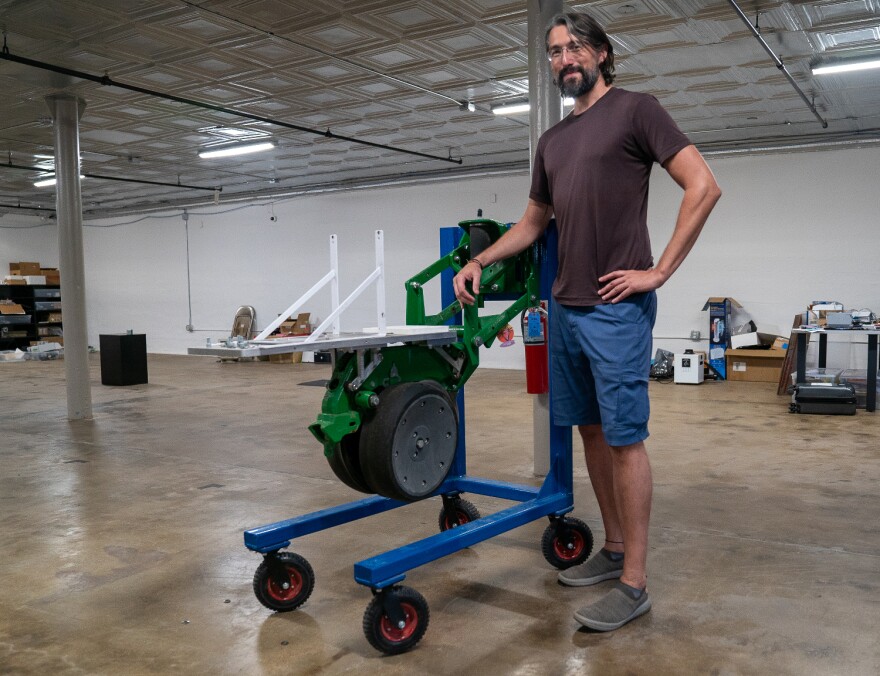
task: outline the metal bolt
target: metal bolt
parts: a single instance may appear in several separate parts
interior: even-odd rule
[[[454,262],[459,263],[461,259],[460,260],[460,256],[457,255],[453,257]]]
[[[410,285],[412,289],[419,289],[421,285],[417,282],[413,281]]]
[[[286,590],[290,588],[290,584],[289,582],[285,582],[281,585],[282,587],[282,589]]]
[[[473,340],[474,345],[478,347],[479,347],[483,344],[483,340],[480,336],[476,336]]]
[[[499,289],[499,285],[496,283],[491,286],[491,290],[496,293]]]
[[[566,549],[571,550],[575,549],[574,548],[574,544],[570,542],[566,545]]]
[[[535,296],[534,294],[530,296],[530,300],[534,302],[535,301],[537,300],[537,296]]]
[[[397,625],[400,630],[404,629],[406,625],[405,626],[405,621],[401,620],[402,621],[399,621]]]

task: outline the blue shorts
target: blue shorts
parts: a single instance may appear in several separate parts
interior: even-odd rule
[[[563,306],[553,300],[550,315],[550,331],[551,407],[555,424],[562,426],[601,424],[606,441],[610,446],[622,446],[636,443],[648,437],[649,402],[648,387],[652,346],[652,331],[656,315],[656,293],[652,291],[630,297],[618,303],[584,307]]]

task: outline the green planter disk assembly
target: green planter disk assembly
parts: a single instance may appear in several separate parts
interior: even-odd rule
[[[463,307],[455,300],[436,314],[426,315],[424,286],[447,269],[457,272],[474,256],[484,250],[507,230],[508,226],[492,220],[482,219],[459,222],[465,233],[458,247],[406,281],[406,325],[441,326],[461,312],[462,324],[451,326],[455,341],[443,346],[415,342],[338,352],[318,419],[308,428],[324,447],[324,454],[337,477],[353,489],[406,501],[418,500],[432,494],[445,479],[451,467],[457,441],[458,417],[454,397],[479,365],[479,348],[491,346],[500,330],[516,316],[539,301],[535,247],[484,269],[477,304]],[[479,312],[486,298],[513,298],[508,308],[499,314],[480,317]]]

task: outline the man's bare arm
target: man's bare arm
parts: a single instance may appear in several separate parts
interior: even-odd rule
[[[721,191],[710,169],[694,145],[689,145],[668,160],[664,167],[676,183],[684,189],[684,193],[672,237],[654,268],[647,270],[620,270],[609,273],[598,279],[604,285],[598,292],[606,302],[616,303],[633,294],[657,289],[664,284],[683,262],[695,243],[708,217],[721,195]]]
[[[475,296],[468,292],[466,286],[469,281],[475,294],[479,292],[479,283],[483,267],[517,254],[524,250],[537,240],[546,228],[552,215],[552,210],[550,206],[530,199],[522,218],[516,223],[496,242],[476,257],[478,262],[473,259],[454,277],[453,284],[456,297],[462,304],[474,304]]]

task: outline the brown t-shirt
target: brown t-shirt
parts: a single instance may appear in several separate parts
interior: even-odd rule
[[[662,164],[690,143],[654,96],[612,88],[586,111],[579,115],[570,114],[542,135],[538,144],[533,171],[530,199],[553,207],[559,234],[559,266],[552,293],[559,303],[578,306],[601,305],[599,277],[612,271],[624,269],[648,270],[653,264],[647,221],[649,176],[654,162]]]

